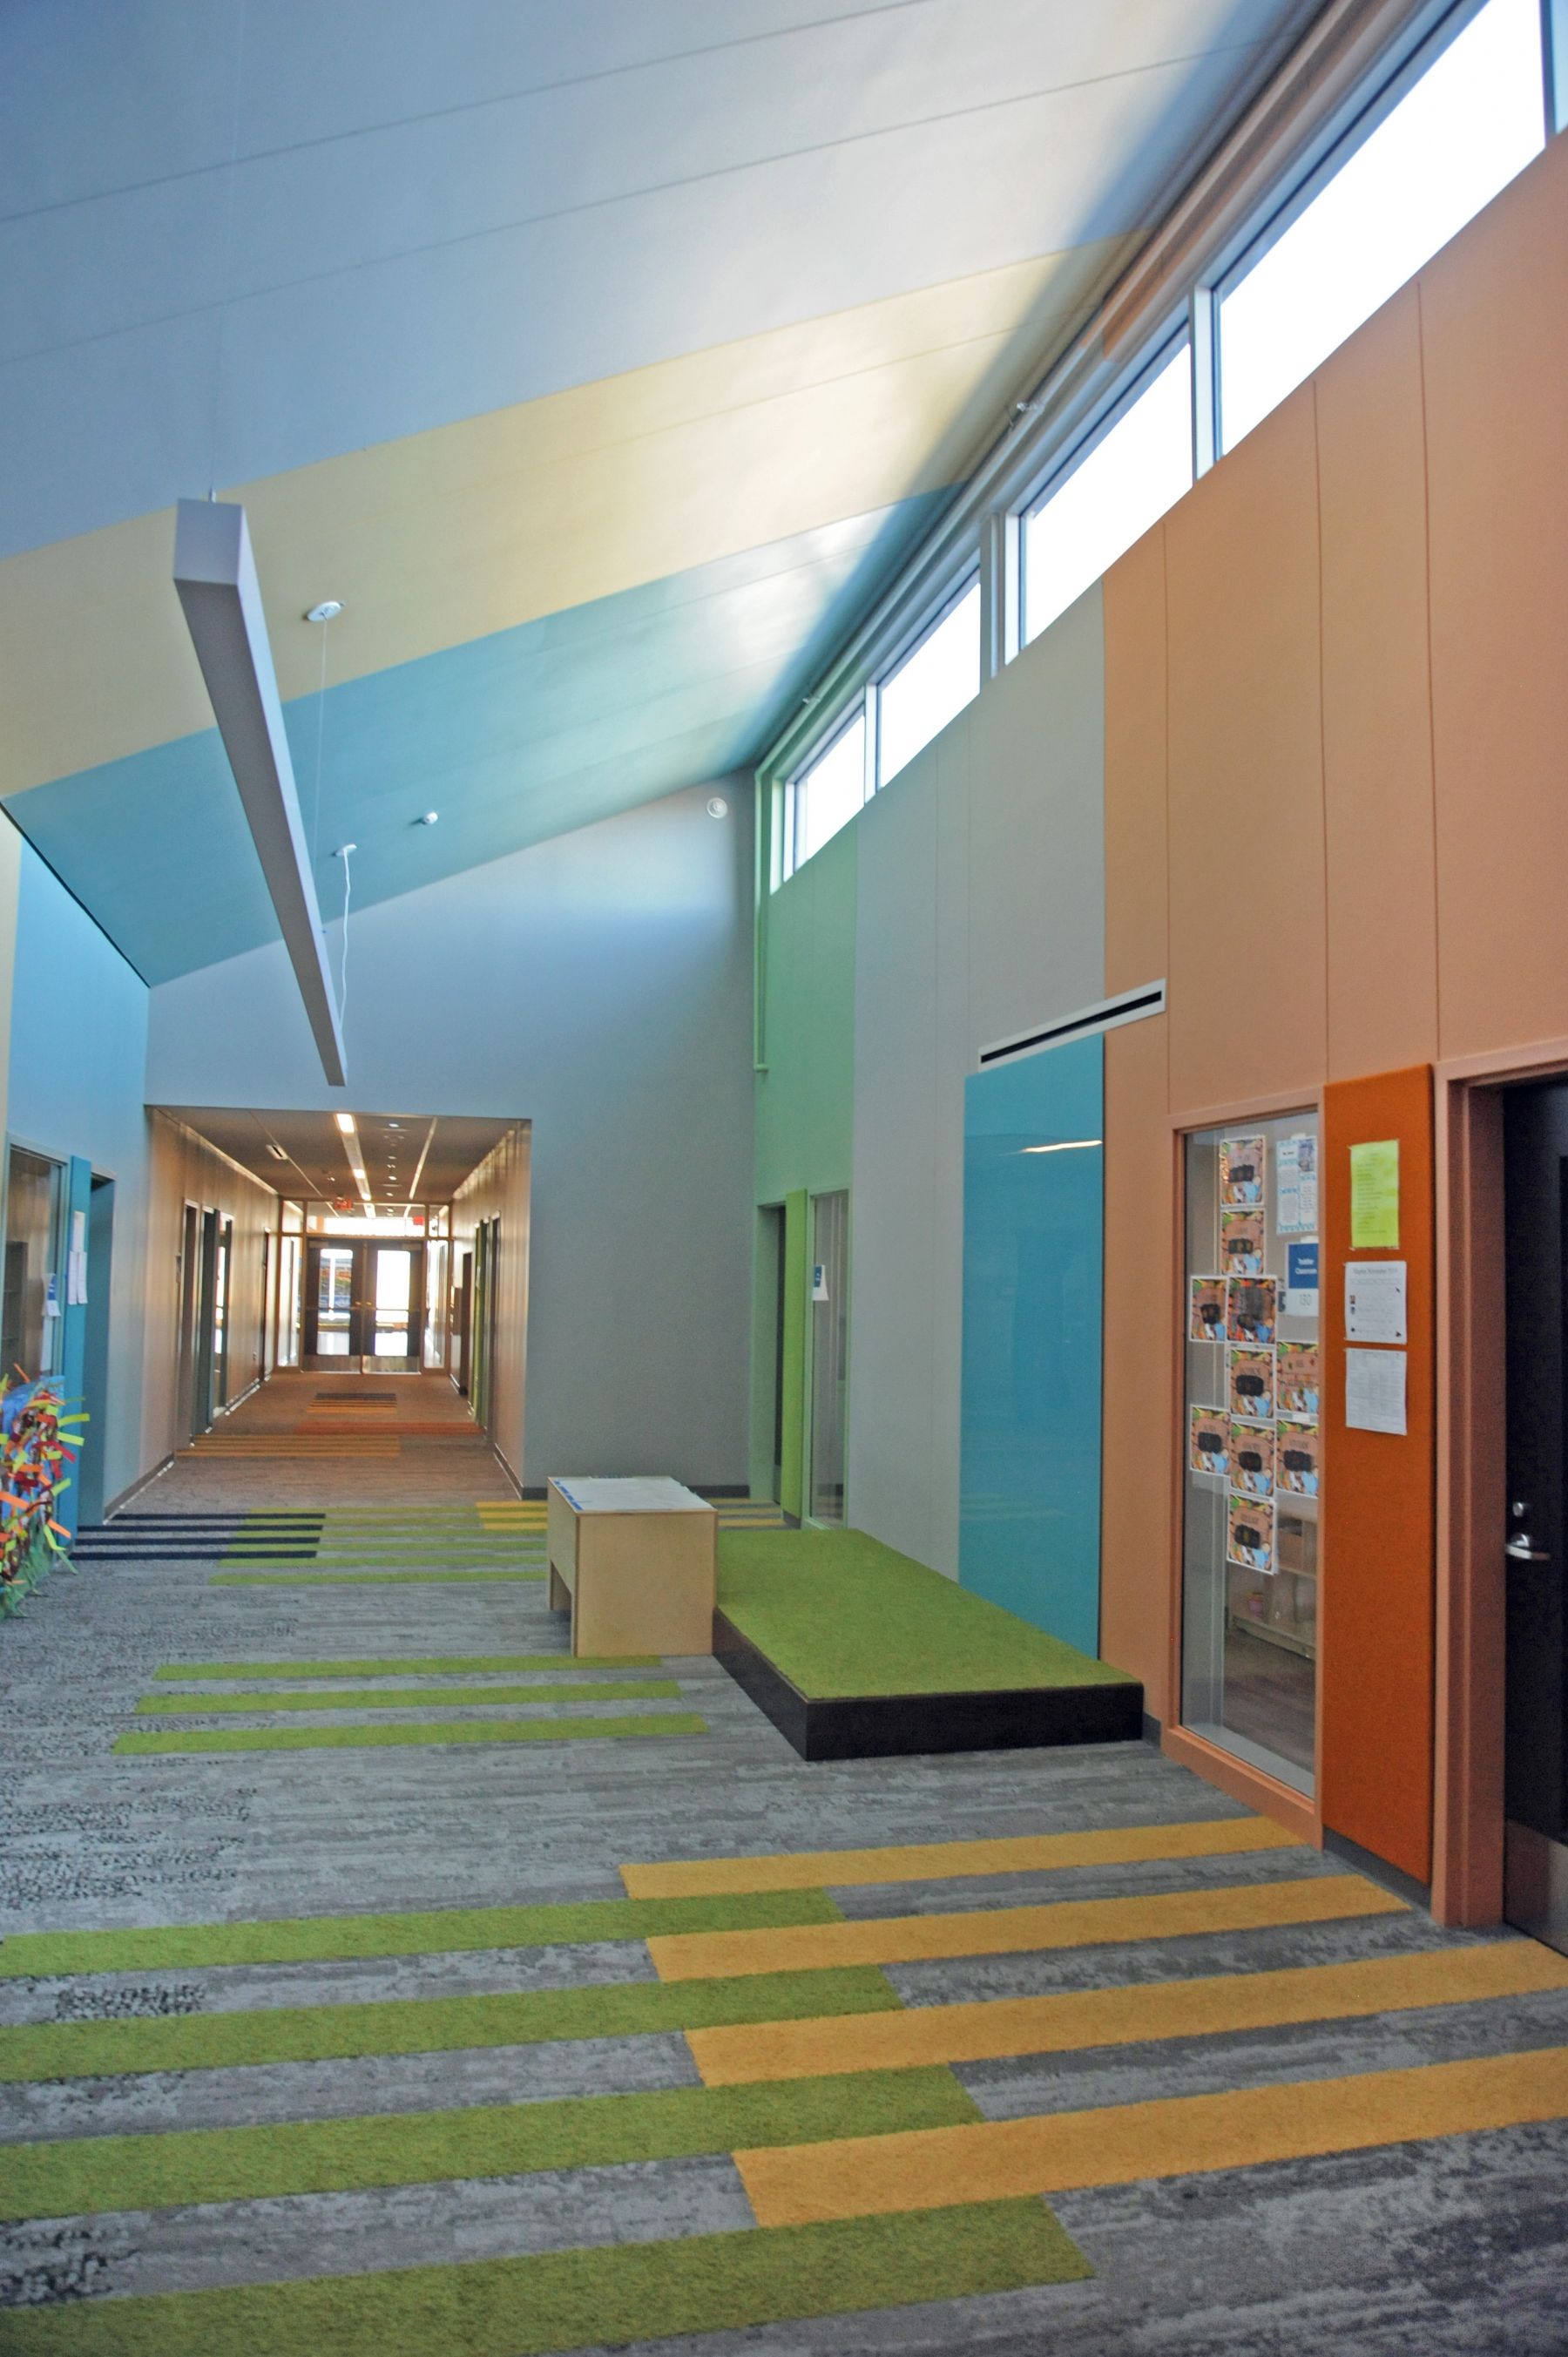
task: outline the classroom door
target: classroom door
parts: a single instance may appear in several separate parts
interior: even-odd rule
[[[842,1523],[844,1518],[844,1468],[847,1374],[847,1278],[848,1236],[847,1194],[842,1190],[811,1198],[811,1409],[809,1515],[815,1523]]]
[[[1505,1914],[1519,1928],[1568,1953],[1568,1389],[1563,1370],[1568,1307],[1568,1080],[1507,1092],[1505,1099],[1508,1491],[1506,1527],[1499,1534],[1507,1578]]]

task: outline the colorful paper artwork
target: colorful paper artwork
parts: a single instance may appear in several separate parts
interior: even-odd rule
[[[1277,1354],[1277,1412],[1281,1416],[1316,1418],[1319,1412],[1319,1354],[1316,1343],[1281,1343]]]
[[[1200,1341],[1221,1341],[1225,1339],[1227,1279],[1222,1276],[1194,1276],[1190,1280],[1189,1318],[1189,1340]]]
[[[1219,1153],[1220,1201],[1223,1206],[1241,1207],[1262,1204],[1265,1196],[1266,1141],[1262,1135],[1222,1140]]]
[[[1249,1496],[1231,1495],[1229,1504],[1227,1560],[1255,1572],[1272,1575],[1274,1566],[1274,1512],[1273,1504]]]
[[[1193,1472],[1223,1478],[1227,1472],[1227,1440],[1230,1426],[1226,1411],[1221,1408],[1195,1407],[1190,1410],[1188,1464]]]
[[[57,1557],[63,1556],[67,1530],[56,1518],[57,1501],[70,1485],[70,1468],[81,1446],[85,1409],[68,1410],[58,1388],[47,1380],[22,1381],[5,1391],[0,1402],[0,1612],[17,1610]]]
[[[1233,1346],[1228,1352],[1228,1383],[1230,1415],[1243,1420],[1273,1423],[1275,1415],[1274,1391],[1274,1352],[1268,1349],[1253,1349]]]
[[[1262,1210],[1223,1210],[1220,1215],[1222,1256],[1228,1275],[1262,1275],[1264,1247],[1264,1219]]]
[[[1275,1447],[1274,1427],[1271,1425],[1251,1425],[1233,1418],[1229,1425],[1228,1444],[1229,1481],[1232,1492],[1257,1498],[1269,1498],[1273,1494],[1275,1484]]]
[[[1277,1280],[1271,1276],[1231,1276],[1227,1282],[1226,1335],[1230,1341],[1263,1345],[1275,1342],[1278,1314]]]
[[[1283,1492],[1313,1497],[1319,1495],[1320,1471],[1320,1428],[1316,1422],[1296,1422],[1281,1420],[1276,1426],[1276,1458],[1278,1489]]]

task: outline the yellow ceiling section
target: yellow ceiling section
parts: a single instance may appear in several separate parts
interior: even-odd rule
[[[240,487],[257,552],[283,696],[308,694],[319,680],[321,637],[299,617],[325,596],[345,601],[328,651],[334,682],[363,675],[808,530],[880,509],[955,479],[1028,361],[1084,304],[1124,251],[1122,240],[1069,250],[680,358]],[[208,727],[211,716],[170,585],[173,515],[167,509],[0,563],[0,626],[7,729],[0,791],[7,795]]]

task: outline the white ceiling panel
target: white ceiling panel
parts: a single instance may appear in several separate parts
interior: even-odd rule
[[[1239,16],[1256,28],[1292,14],[1290,1],[1171,0],[1090,12],[997,0],[919,0],[917,5],[657,68],[662,104],[649,104],[648,73],[613,74],[524,103],[411,124],[253,163],[240,174],[229,222],[223,174],[171,179],[86,205],[59,208],[0,228],[0,274],[13,293],[0,332],[18,354],[0,374],[14,465],[0,533],[5,554],[164,505],[180,493],[261,477],[749,335],[1134,231],[1260,51],[1232,45]],[[758,74],[763,51],[830,48],[843,67],[821,81]],[[240,289],[221,322],[221,390],[216,301],[223,285]]]

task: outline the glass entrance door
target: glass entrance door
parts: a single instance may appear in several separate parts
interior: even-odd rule
[[[307,1361],[372,1361],[386,1370],[392,1362],[415,1372],[420,1364],[424,1245],[377,1243],[367,1240],[331,1243],[312,1241],[307,1244],[303,1349]]]

